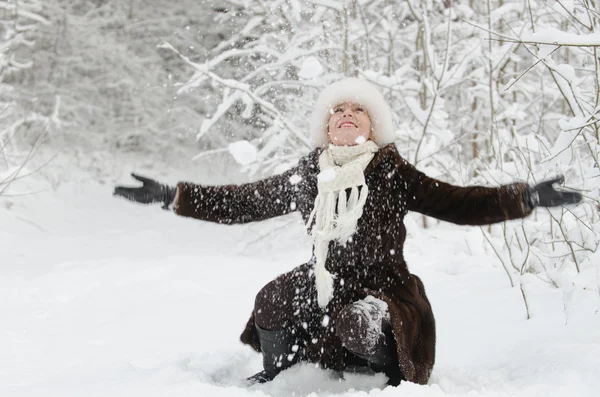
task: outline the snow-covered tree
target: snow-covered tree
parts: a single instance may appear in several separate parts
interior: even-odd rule
[[[36,34],[41,26],[49,25],[42,2],[34,0],[7,0],[0,2],[0,66],[0,196],[4,193],[12,181],[21,176],[24,167],[38,149],[47,130],[49,118],[20,106],[24,94],[19,88],[28,71],[33,67],[33,50]],[[26,135],[34,130],[33,136]]]

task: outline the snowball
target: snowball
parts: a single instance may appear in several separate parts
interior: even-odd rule
[[[293,185],[295,185],[301,181],[302,179],[302,177],[297,174],[294,174],[289,178],[289,182]]]
[[[335,169],[331,168],[330,168],[323,171],[318,174],[318,181],[323,182],[329,182],[335,179],[336,175]]]
[[[323,73],[323,68],[319,61],[314,57],[309,57],[304,60],[298,73],[298,76],[303,79],[312,79],[319,76]]]
[[[363,136],[362,135],[358,136],[355,140],[356,145],[357,144],[361,144],[365,142],[366,142],[366,138]]]
[[[241,165],[247,165],[256,161],[257,157],[257,151],[256,147],[249,142],[245,140],[234,142],[228,145],[228,149],[231,154],[237,163]]]

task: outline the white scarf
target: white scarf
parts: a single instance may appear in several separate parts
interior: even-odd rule
[[[379,149],[378,145],[371,140],[361,144],[353,146],[341,146],[329,145],[328,149],[324,150],[319,157],[318,193],[308,223],[309,227],[315,221],[311,231],[311,236],[313,240],[316,263],[314,269],[319,307],[323,308],[328,304],[333,295],[333,276],[325,267],[328,251],[329,241],[336,240],[342,244],[346,243],[356,230],[357,221],[362,215],[368,194],[368,188],[365,182],[364,171]],[[351,196],[347,197],[346,190],[351,187]]]

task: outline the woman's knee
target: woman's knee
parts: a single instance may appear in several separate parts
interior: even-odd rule
[[[347,349],[355,353],[367,356],[373,353],[386,344],[387,333],[391,331],[389,325],[389,314],[385,302],[368,296],[367,299],[358,301],[351,304],[342,309],[336,318],[336,332],[342,343]]]
[[[309,302],[315,305],[314,300],[311,294],[311,281],[308,276],[306,265],[302,265],[289,272],[278,277],[264,286],[256,295],[254,309],[257,324],[262,328],[272,330],[293,325],[299,312],[307,313],[311,311],[306,309],[310,306]]]
[[[293,317],[293,308],[294,294],[297,289],[293,275],[293,272],[289,272],[278,277],[265,285],[256,295],[254,309],[257,324],[264,329],[273,330],[289,326]]]
[[[277,279],[271,281],[262,287],[256,295],[255,300],[255,309],[259,309],[266,304],[270,303],[275,297],[278,293],[278,285],[279,283]]]
[[[257,294],[255,298],[254,306],[255,320],[258,325],[265,329],[269,329],[268,324],[272,316],[272,312],[274,308],[273,302],[275,302],[278,291],[278,279],[275,279],[264,286]]]

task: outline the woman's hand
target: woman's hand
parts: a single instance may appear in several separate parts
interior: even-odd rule
[[[142,183],[142,187],[134,187],[116,186],[113,192],[113,195],[121,196],[133,201],[146,204],[158,202],[163,202],[163,209],[167,209],[173,203],[176,193],[177,188],[163,184],[151,179],[132,173],[131,176]]]
[[[582,199],[582,195],[580,193],[561,190],[556,190],[553,185],[557,183],[561,184],[564,183],[564,176],[561,175],[554,179],[544,181],[534,186],[531,186],[524,192],[523,197],[525,203],[532,209],[536,207],[553,207],[579,203]]]

